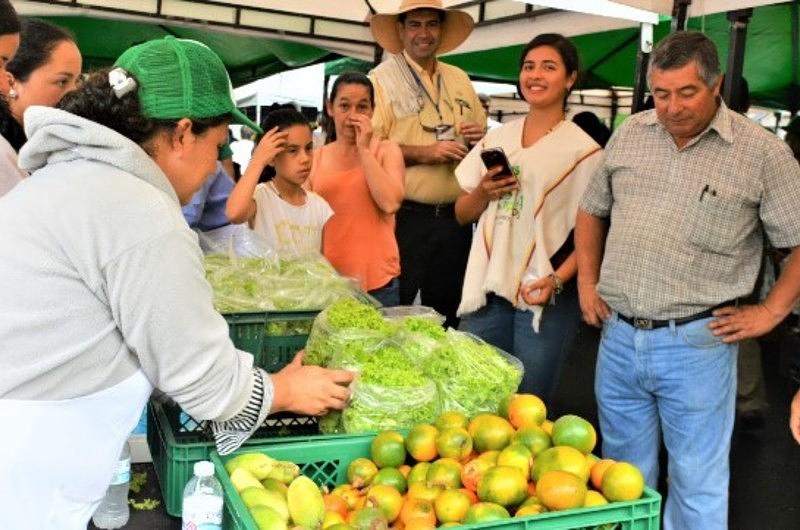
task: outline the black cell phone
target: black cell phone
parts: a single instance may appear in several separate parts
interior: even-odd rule
[[[481,157],[487,170],[497,166],[502,166],[502,171],[493,177],[495,180],[503,178],[506,176],[514,176],[514,175],[507,157],[504,151],[501,147],[493,147],[482,150],[480,154]]]

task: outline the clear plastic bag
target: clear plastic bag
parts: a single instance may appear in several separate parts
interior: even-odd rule
[[[422,385],[396,387],[365,383],[358,378],[351,386],[351,396],[349,404],[342,413],[342,426],[347,433],[373,432],[388,430],[408,429],[417,424],[434,422],[440,413],[439,400],[435,383],[426,379]]]
[[[386,320],[391,322],[400,323],[407,319],[426,319],[441,325],[446,321],[445,317],[432,308],[420,305],[410,305],[406,306],[396,306],[381,308],[380,310]]]
[[[362,344],[366,347],[373,346],[388,336],[389,329],[381,314],[372,306],[352,298],[348,298],[339,300],[320,313],[314,321],[306,346],[305,364],[324,366],[328,366],[333,355],[343,350],[346,346],[355,347]]]
[[[441,409],[461,411],[469,418],[483,412],[497,413],[502,400],[516,392],[523,376],[524,370],[522,363],[518,359],[470,334],[449,329],[446,338],[427,359],[423,366],[424,373],[436,383],[439,394]]]

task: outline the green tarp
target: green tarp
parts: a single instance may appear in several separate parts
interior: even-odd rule
[[[798,110],[798,86],[800,82],[797,48],[800,44],[796,31],[799,23],[797,2],[756,8],[748,26],[744,66],[744,75],[749,84],[753,104],[792,110]],[[631,87],[633,83],[639,39],[639,29],[626,29],[572,37],[579,50],[583,73],[581,88],[609,88],[615,86]],[[475,80],[516,83],[519,69],[519,58],[523,45],[519,45],[443,57],[443,61],[459,66]],[[689,29],[703,31],[715,42],[719,50],[723,71],[726,67],[730,34],[728,21],[724,13],[689,19]],[[369,63],[348,59],[326,64],[326,74],[335,74],[350,69],[369,69]],[[656,43],[670,32],[669,20],[664,20],[654,29]]]
[[[210,30],[157,24],[150,24],[119,20],[114,21],[90,17],[70,16],[59,16],[42,18],[67,29],[73,33],[84,57],[84,69],[108,66],[128,47],[144,41],[169,35],[197,40],[211,47],[225,62],[234,85],[238,86],[286,70],[340,57],[325,50],[304,44]]]

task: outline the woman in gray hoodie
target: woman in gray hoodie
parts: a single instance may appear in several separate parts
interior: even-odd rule
[[[227,322],[213,309],[196,236],[187,226],[180,209],[214,169],[219,147],[225,145],[229,121],[255,126],[235,108],[223,62],[208,48],[197,42],[169,37],[132,47],[119,58],[114,69],[92,74],[79,89],[66,96],[59,108],[31,107],[25,113],[26,142],[18,162],[32,174],[0,200],[0,389],[0,455],[0,497],[5,528],[51,528],[83,530],[103,496],[122,446],[154,387],[164,392],[195,418],[211,421],[218,449],[224,454],[237,448],[272,411],[291,410],[305,414],[319,414],[344,406],[352,373],[302,365],[300,356],[275,375],[254,367],[252,355],[236,350],[228,337]]]

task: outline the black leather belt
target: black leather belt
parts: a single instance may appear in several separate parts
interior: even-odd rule
[[[404,200],[401,205],[401,209],[412,212],[427,214],[428,215],[435,218],[442,217],[455,218],[455,203],[432,204],[422,203],[410,200]]]
[[[650,330],[669,326],[672,321],[676,326],[688,323],[693,321],[711,317],[715,310],[722,307],[733,306],[738,306],[740,300],[736,299],[721,304],[690,316],[675,319],[659,320],[637,317],[628,317],[618,313],[619,319],[638,329]]]

